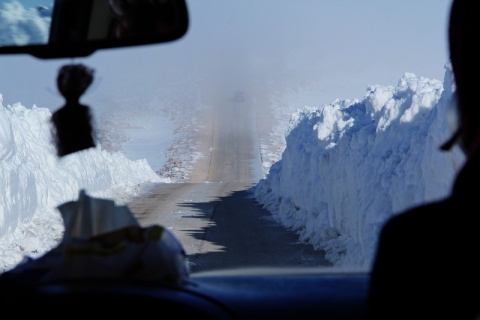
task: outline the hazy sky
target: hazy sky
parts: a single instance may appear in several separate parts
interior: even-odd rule
[[[394,85],[406,71],[416,75],[443,80],[444,65],[447,61],[446,26],[450,0],[321,0],[249,0],[219,0],[187,1],[190,12],[190,29],[184,38],[169,44],[130,49],[109,50],[73,61],[87,64],[96,70],[96,81],[83,99],[93,107],[105,108],[136,104],[144,104],[153,107],[176,98],[177,92],[173,87],[183,91],[203,90],[205,85],[217,90],[279,90],[302,87],[305,93],[298,101],[299,105],[329,103],[335,99],[361,98],[369,84]],[[19,102],[30,108],[33,104],[55,110],[64,102],[58,94],[54,83],[58,67],[73,60],[67,59],[45,61],[27,56],[0,56],[0,91],[3,95],[5,105]]]

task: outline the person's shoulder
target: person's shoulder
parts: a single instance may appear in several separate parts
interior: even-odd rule
[[[383,233],[403,233],[407,230],[420,230],[420,231],[428,229],[434,224],[442,223],[442,221],[448,222],[451,218],[451,210],[449,209],[451,205],[451,199],[448,198],[415,206],[392,216],[386,221],[383,227]]]

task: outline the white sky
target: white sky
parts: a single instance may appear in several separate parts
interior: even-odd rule
[[[310,95],[304,95],[302,103],[312,105],[330,102],[337,98],[349,99],[362,98],[368,84],[393,84],[406,72],[435,79],[443,79],[442,67],[448,58],[446,42],[446,22],[450,0],[363,0],[303,0],[299,6],[298,0],[266,0],[236,1],[210,0],[206,1],[187,1],[190,12],[190,29],[184,38],[173,43],[150,47],[99,52],[86,59],[79,59],[97,70],[98,84],[85,97],[97,109],[115,108],[119,100],[129,96],[132,100],[141,98],[152,104],[157,102],[152,97],[151,86],[164,87],[181,80],[203,78],[219,72],[227,76],[229,86],[241,86],[244,78],[262,83],[274,81],[277,87],[299,85],[311,88]],[[62,103],[53,82],[59,67],[69,61],[64,59],[40,62],[35,57],[2,55],[0,85],[6,105],[19,102],[28,107],[35,105],[55,109]],[[131,88],[138,88],[139,80],[150,94],[138,97]]]
[[[252,80],[268,92],[287,116],[274,134],[280,150],[284,147],[285,128],[289,130],[287,151],[256,189],[256,197],[273,212],[275,218],[286,226],[299,231],[301,239],[327,251],[337,266],[369,266],[379,226],[391,214],[412,204],[447,194],[454,173],[464,158],[458,150],[448,154],[437,152],[438,146],[449,135],[444,116],[449,89],[441,98],[447,56],[446,43],[446,19],[450,0],[356,1],[308,1],[308,10],[297,5],[297,0],[286,1],[270,0],[245,3],[214,0],[208,2],[188,1],[191,17],[190,30],[184,39],[173,43],[150,47],[99,52],[88,58],[76,60],[96,69],[96,80],[84,98],[98,120],[115,119],[120,125],[102,125],[122,153],[108,153],[97,148],[58,161],[49,139],[48,116],[64,103],[53,84],[58,68],[71,59],[44,61],[26,56],[0,56],[0,140],[0,189],[3,195],[0,199],[0,270],[11,268],[26,254],[38,257],[61,237],[63,225],[55,207],[65,201],[76,199],[80,188],[85,188],[92,196],[109,197],[118,194],[116,201],[123,202],[140,191],[136,184],[172,182],[154,173],[166,162],[165,150],[178,141],[172,134],[182,118],[195,125],[194,112],[201,112],[200,95],[206,84],[231,92],[250,86]],[[281,152],[264,155],[266,171],[281,156]],[[186,107],[191,109],[187,116],[175,114]],[[350,106],[347,99],[359,99],[357,104]],[[284,183],[298,178],[299,184]],[[314,32],[301,31],[308,25]],[[164,112],[173,105],[172,115]],[[189,168],[176,168],[186,173]],[[270,39],[272,30],[277,36]],[[152,140],[159,142],[154,148]]]

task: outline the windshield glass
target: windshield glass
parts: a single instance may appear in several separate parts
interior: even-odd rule
[[[438,147],[451,135],[445,115],[450,102],[452,81],[448,62],[446,28],[450,0],[358,1],[312,1],[306,0],[187,1],[190,18],[189,32],[181,39],[170,43],[122,49],[108,49],[80,59],[41,60],[27,56],[0,56],[0,271],[10,270],[26,256],[35,258],[44,254],[62,239],[64,225],[57,206],[78,198],[80,189],[95,197],[114,199],[117,203],[127,205],[142,225],[162,224],[177,236],[188,255],[191,272],[251,266],[295,267],[308,266],[369,270],[373,259],[378,233],[387,218],[411,206],[448,195],[452,181],[464,158],[459,149],[443,154]],[[94,80],[80,100],[91,110],[97,143],[94,147],[58,159],[51,136],[50,117],[66,103],[56,87],[57,72],[63,65],[81,62],[94,70]],[[31,7],[46,13],[50,10],[48,1],[11,1],[10,9],[23,14]]]

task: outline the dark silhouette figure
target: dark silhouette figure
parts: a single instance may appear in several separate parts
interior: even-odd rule
[[[65,105],[53,114],[51,120],[54,126],[54,137],[58,156],[60,157],[95,146],[94,132],[92,124],[92,118],[89,107],[79,102],[80,96],[83,94],[93,81],[93,70],[81,64],[70,64],[62,67],[59,71],[57,78],[57,86],[66,101]]]
[[[466,161],[456,177],[449,195],[443,199],[415,207],[390,218],[382,228],[371,275],[368,302],[369,319],[474,319],[480,315],[480,260],[477,256],[480,251],[480,195],[478,187],[480,180],[480,107],[477,102],[480,74],[480,60],[477,49],[480,20],[477,15],[480,11],[480,0],[453,0],[450,10],[448,34],[450,56],[456,89],[458,122],[459,129],[441,149],[446,151],[457,143],[465,153]]]

